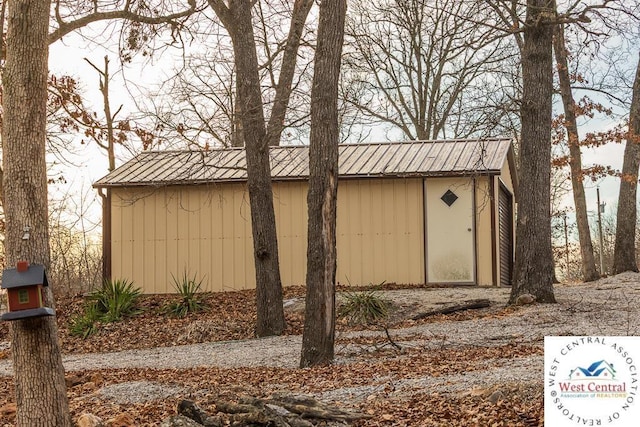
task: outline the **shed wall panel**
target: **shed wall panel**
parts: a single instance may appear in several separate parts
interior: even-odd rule
[[[165,187],[149,191],[114,189],[112,201],[113,277],[131,280],[146,293],[173,293],[173,276],[178,280],[186,274],[190,278],[202,279],[206,291],[236,290],[256,287],[248,197],[244,183],[218,185]],[[378,284],[385,281],[410,284],[424,282],[422,178],[408,179],[369,179],[340,181],[338,193],[338,264],[337,279],[339,283],[358,285]],[[304,285],[306,276],[307,212],[306,203],[307,183],[303,181],[274,183],[274,205],[278,227],[282,280],[284,285]]]
[[[308,216],[307,211],[307,184],[303,180],[293,182],[279,182],[274,184],[274,207],[277,221],[278,245],[280,260],[281,279],[284,285],[304,285],[306,276],[307,223]]]
[[[134,190],[114,190],[112,206],[113,226],[113,278],[122,278],[132,281],[147,293],[162,293],[173,292],[174,277],[178,280],[186,274],[190,278],[202,280],[206,290],[217,291],[254,287],[254,270],[252,255],[250,220],[248,216],[248,205],[244,196],[244,184],[233,184],[224,186],[172,187],[161,188],[142,197]]]
[[[422,179],[370,179],[368,180],[341,180],[338,191],[337,234],[338,260],[336,279],[341,284],[363,285],[378,284],[386,281],[407,284],[424,283],[424,269],[422,199]]]
[[[120,238],[121,254],[128,254],[128,256],[122,256],[120,262],[120,268],[124,275],[123,277],[132,277],[133,271],[133,266],[131,254],[133,254],[133,207],[126,209],[122,212],[122,217],[120,223],[122,225],[122,229],[120,233]]]
[[[178,214],[177,210],[179,205],[178,200],[179,194],[174,191],[163,191],[164,195],[163,199],[165,204],[164,208],[166,213],[167,221],[167,238],[163,243],[158,242],[160,251],[166,251],[166,277],[159,278],[159,282],[151,283],[143,278],[143,283],[145,291],[149,293],[160,293],[169,292],[170,282],[170,273],[178,274],[178,256],[179,252],[178,243],[179,236],[178,227]]]
[[[505,286],[512,285],[513,263],[513,206],[512,197],[508,190],[504,187],[500,186],[498,193],[498,225],[499,237],[498,241],[499,265],[499,281],[500,285]]]
[[[514,192],[513,178],[511,174],[511,169],[508,162],[505,162],[505,163],[502,168],[499,177],[499,179],[513,196]]]
[[[476,179],[476,242],[477,248],[476,252],[477,260],[477,284],[481,286],[489,286],[493,285],[493,269],[492,240],[491,205],[495,203],[490,192],[490,186],[489,181],[495,177],[481,176]]]
[[[497,267],[499,272],[502,266],[509,262],[503,258],[506,252],[500,250],[500,242],[507,238],[502,234],[506,231],[504,229],[505,223],[503,218],[502,225],[500,219],[500,210],[499,195],[501,186],[505,187],[508,193],[512,196],[514,195],[514,183],[511,169],[509,166],[509,162],[505,162],[502,168],[500,175],[495,177],[496,200],[494,201],[496,210],[495,227],[495,241],[497,242],[496,261]],[[512,218],[510,226],[511,234],[511,244],[514,245],[515,235],[515,224],[513,214],[515,210],[515,196],[510,199],[511,203],[511,212]],[[500,284],[501,280],[500,273],[497,278],[498,282],[496,285]],[[513,252],[513,246],[510,250]],[[501,225],[503,229],[501,233]],[[513,253],[511,255],[513,258]]]

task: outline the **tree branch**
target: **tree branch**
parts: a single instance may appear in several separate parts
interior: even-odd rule
[[[198,11],[194,0],[189,0],[189,9],[179,12],[167,15],[154,17],[142,15],[131,11],[128,5],[122,10],[103,12],[95,12],[77,19],[66,23],[60,14],[59,7],[59,2],[56,6],[56,20],[58,24],[58,28],[49,34],[48,41],[51,44],[68,34],[92,23],[106,20],[121,19],[147,24],[154,25],[174,22],[180,18],[184,18]],[[215,3],[218,0],[208,0]]]

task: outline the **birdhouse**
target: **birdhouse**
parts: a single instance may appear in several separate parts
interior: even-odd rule
[[[8,311],[1,316],[1,320],[16,320],[33,317],[50,316],[56,314],[53,309],[45,306],[44,289],[48,284],[44,266],[35,264],[30,265],[25,261],[18,261],[16,268],[5,269],[2,274],[2,283],[1,287],[7,290]]]

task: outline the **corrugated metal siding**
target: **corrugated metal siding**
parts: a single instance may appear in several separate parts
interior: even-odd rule
[[[456,176],[480,172],[498,173],[503,165],[511,144],[511,139],[488,139],[484,140],[421,141],[395,143],[363,144],[347,144],[339,146],[339,173],[342,178],[367,177],[441,176],[445,175]],[[95,183],[94,187],[109,187],[143,185],[151,186],[191,184],[246,180],[246,161],[244,149],[234,148],[221,150],[201,151],[169,151],[143,152]],[[302,179],[308,177],[308,146],[284,146],[271,148],[272,179],[281,180]]]
[[[112,208],[112,277],[132,280],[148,293],[172,292],[171,277],[187,273],[204,279],[208,290],[215,291],[250,288],[255,287],[255,279],[248,195],[246,191],[246,162],[244,150],[233,149],[205,152],[168,152],[144,153],[98,182],[95,187],[113,187]],[[364,285],[390,281],[401,283],[424,283],[424,206],[423,177],[473,175],[478,182],[476,197],[478,205],[484,204],[480,195],[488,192],[488,179],[504,181],[509,189],[513,189],[507,157],[511,141],[505,140],[393,143],[341,146],[339,159],[342,178],[339,182],[338,199],[338,283]],[[303,179],[308,173],[308,147],[278,147],[271,150],[274,179],[274,202],[277,222],[283,285],[304,284],[306,271],[307,209],[306,203],[307,183]],[[490,208],[486,204],[476,212],[477,264],[478,282],[485,285],[491,282]],[[477,171],[501,174],[500,178],[475,175]]]
[[[308,218],[307,205],[307,183],[299,181],[281,182],[274,185],[274,207],[276,216],[281,278],[283,285],[304,285],[306,278],[307,223]]]
[[[352,180],[339,182],[337,214],[337,239],[338,257],[336,278],[338,283],[344,284],[361,285],[379,284],[384,281],[411,284],[424,283],[424,275],[422,178],[406,179]]]
[[[251,231],[248,202],[245,198],[244,184],[233,184],[224,186],[172,187],[158,189],[142,198],[135,191],[117,190],[113,193],[112,212],[113,221],[112,234],[113,259],[112,270],[113,277],[131,279],[147,293],[162,293],[173,292],[172,275],[179,279],[185,272],[191,277],[202,279],[209,290],[228,290],[254,287],[255,276],[252,256]]]
[[[496,178],[483,176],[476,178],[476,188],[475,197],[476,207],[475,211],[476,217],[476,234],[477,280],[477,284],[481,286],[489,286],[493,284],[493,264],[494,262],[492,250],[492,232],[494,229],[491,222],[492,218],[491,213],[493,202],[491,193],[490,181]]]
[[[513,214],[512,197],[506,188],[501,186],[498,190],[498,225],[499,237],[498,241],[499,263],[499,282],[501,286],[508,286],[512,285],[513,264]]]
[[[249,203],[245,185],[241,183],[222,185],[161,187],[152,191],[129,189],[115,189],[112,197],[113,229],[113,277],[131,280],[146,293],[173,293],[172,276],[180,277],[185,271],[191,277],[203,278],[207,291],[218,291],[253,288],[255,284]],[[420,283],[424,281],[422,240],[423,227],[421,178],[407,179],[355,180],[340,181],[338,193],[338,217],[337,230],[338,250],[337,281],[357,285],[375,284],[390,280],[400,283]],[[303,181],[278,182],[274,186],[274,205],[277,219],[282,281],[284,285],[303,285],[306,277],[307,217],[306,197],[308,184]]]

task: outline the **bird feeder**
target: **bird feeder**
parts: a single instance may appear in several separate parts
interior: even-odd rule
[[[5,269],[2,274],[2,282],[1,287],[7,290],[8,311],[0,316],[2,320],[16,320],[28,318],[54,315],[55,311],[51,308],[45,306],[44,289],[48,284],[44,266],[35,264],[30,265],[25,261],[18,261],[16,268]]]

